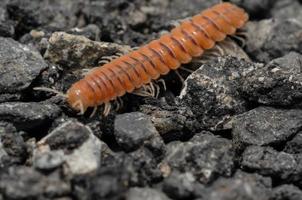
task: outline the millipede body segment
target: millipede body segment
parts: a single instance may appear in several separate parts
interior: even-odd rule
[[[227,35],[235,34],[236,30],[244,25],[248,19],[247,13],[242,9],[230,3],[221,3],[203,11],[199,14],[194,16],[190,19],[183,22],[169,33],[162,36],[159,39],[152,41],[138,49],[111,61],[111,62],[100,67],[92,69],[84,78],[73,84],[67,92],[67,101],[73,109],[83,112],[89,107],[95,107],[102,104],[107,103],[126,93],[130,93],[134,90],[166,74],[171,70],[175,70],[182,64],[190,62],[192,58],[202,55],[204,50],[212,48],[216,42],[224,40]]]

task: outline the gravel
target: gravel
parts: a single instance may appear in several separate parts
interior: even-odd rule
[[[219,0],[114,0],[0,0],[0,200],[62,200],[83,199],[130,200],[134,199],[177,200],[296,200],[301,199],[302,177],[302,87],[302,0],[254,0],[229,0],[249,12],[250,20],[234,37],[228,37],[216,47],[186,65],[178,73],[173,72],[161,77],[165,82],[155,82],[160,88],[158,98],[126,94],[117,102],[112,102],[112,110],[108,116],[102,116],[103,106],[99,107],[94,116],[89,117],[93,110],[89,108],[84,115],[79,115],[71,109],[63,96],[52,92],[38,91],[32,88],[39,87],[51,88],[65,94],[69,87],[94,67],[118,54],[123,54],[160,36],[173,28],[183,20],[219,2]]]

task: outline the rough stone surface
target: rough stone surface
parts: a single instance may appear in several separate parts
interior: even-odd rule
[[[33,166],[38,169],[41,170],[50,171],[57,168],[63,164],[64,162],[64,152],[62,151],[51,151],[47,152],[36,152],[38,153],[34,154],[33,161]]]
[[[2,102],[6,99],[3,94],[10,94],[15,96],[29,87],[33,80],[37,78],[41,71],[46,69],[47,65],[40,54],[40,53],[31,49],[27,46],[21,44],[9,38],[0,37],[0,81],[0,102]]]
[[[279,144],[282,142],[284,142],[294,135],[301,129],[302,123],[302,111],[298,109],[277,109],[269,107],[259,107],[237,116],[233,123],[233,127],[232,134],[235,142],[244,145],[248,144],[259,145],[268,145]]]
[[[31,168],[27,167],[10,167],[7,173],[1,173],[0,178],[0,188],[5,199],[40,199],[44,197],[54,198],[55,197],[62,197],[69,194],[71,189],[70,184],[60,180],[60,175],[56,172],[47,176],[47,177]]]
[[[58,116],[61,111],[58,107],[52,104],[41,103],[31,102],[27,103],[19,102],[9,102],[7,103],[1,103],[0,106],[0,116],[1,120],[6,121],[13,123],[16,128],[23,130],[28,130],[40,127],[43,125],[45,126],[49,125],[54,118]]]
[[[16,128],[12,125],[8,123],[0,122],[0,168],[4,166],[8,166],[14,164],[22,164],[26,159],[28,155],[26,145],[24,141],[19,132],[17,132]]]
[[[271,14],[273,18],[283,19],[286,18],[295,18],[299,21],[301,22],[302,18],[302,11],[300,8],[301,4],[301,0],[300,2],[297,0],[280,0],[278,1],[274,1],[276,2],[273,7],[271,11]]]
[[[169,196],[174,199],[192,199],[194,196],[194,190],[197,189],[198,184],[195,179],[193,175],[190,172],[182,173],[175,171],[168,177],[164,180],[163,185],[163,191]]]
[[[48,147],[52,150],[63,150],[65,155],[61,159],[62,152],[53,153],[55,157],[52,159],[45,159],[40,160],[39,155],[43,154],[44,148],[38,147],[42,150],[37,149],[36,158],[41,163],[36,163],[43,167],[47,165],[57,167],[61,165],[64,160],[66,163],[66,170],[70,171],[74,175],[79,175],[89,173],[97,170],[100,165],[102,143],[99,139],[94,136],[91,130],[87,127],[80,123],[76,122],[68,121],[59,126],[48,135],[43,138],[39,141],[39,146],[43,146]]]
[[[5,37],[13,37],[15,32],[14,25],[12,21],[10,19],[9,21],[7,10],[1,7],[0,8],[0,36]]]
[[[286,144],[284,148],[284,151],[290,154],[298,154],[302,153],[302,133],[300,130],[291,140],[286,142]]]
[[[124,53],[130,50],[128,46],[124,46],[112,43],[102,42],[97,42],[90,40],[84,36],[80,36],[68,34],[64,32],[54,32],[49,39],[49,45],[45,54],[45,58],[52,62],[58,64],[63,65],[69,68],[82,67],[82,68],[95,67],[98,65],[98,61],[100,61],[102,56],[110,56],[116,53]]]
[[[145,141],[149,140],[154,137],[155,137],[159,134],[158,133],[148,116],[142,113],[138,112],[132,112],[134,113],[129,113],[116,116],[114,127],[114,134],[117,142],[124,150],[129,151],[134,150],[143,145]]]
[[[269,200],[285,200],[283,199],[290,200],[300,200],[302,196],[302,191],[297,187],[293,185],[280,185],[272,190],[272,194]]]
[[[131,188],[128,192],[126,196],[126,200],[142,200],[140,199],[149,200],[167,200],[171,199],[169,198],[163,193],[154,189],[148,188],[141,188],[135,187],[137,188]]]
[[[184,87],[179,97],[181,103],[190,108],[203,128],[214,130],[221,130],[230,128],[227,124],[232,118],[235,115],[246,111],[246,101],[239,95],[238,88],[240,87],[238,79],[256,67],[254,64],[239,60],[233,57],[228,57],[224,58],[219,58],[211,62],[207,63],[191,74],[186,80],[184,84]]]
[[[294,155],[283,152],[278,152],[270,147],[251,146],[247,147],[242,156],[242,160],[241,164],[243,168],[249,169],[257,172],[263,175],[268,175],[274,177],[278,177],[279,179],[289,181],[287,182],[300,180],[301,176],[302,168],[302,164],[301,155]]]
[[[302,55],[298,53],[294,52],[290,52],[290,53],[280,58],[274,59],[263,68],[259,68],[255,70],[250,72],[248,76],[242,78],[241,83],[241,90],[244,96],[245,96],[251,101],[256,101],[262,104],[268,105],[281,106],[289,106],[299,104],[302,98]]]
[[[213,181],[219,176],[230,176],[234,168],[234,151],[232,151],[232,144],[229,140],[215,136],[209,133],[203,132],[195,136],[189,141],[184,143],[178,142],[172,142],[167,145],[167,150],[165,158],[162,162],[167,164],[169,168],[176,169],[182,172],[191,172],[199,182],[206,183]]]
[[[273,59],[283,56],[292,51],[302,53],[301,49],[302,41],[302,22],[295,18],[283,18],[281,19],[268,19],[257,22],[249,22],[246,27],[247,31],[246,49],[247,53],[251,56],[251,58],[261,62],[269,62]]]
[[[207,188],[202,194],[202,199],[213,200],[230,200],[234,199],[241,200],[260,200],[258,199],[264,200],[269,199],[271,191],[271,179],[263,177],[257,174],[251,174],[239,171],[237,171],[233,178],[224,178],[220,179],[214,183],[211,187]]]

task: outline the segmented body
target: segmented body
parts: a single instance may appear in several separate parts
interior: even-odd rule
[[[74,109],[84,111],[89,107],[94,107],[113,100],[127,92],[129,93],[145,84],[147,84],[163,75],[167,74],[171,70],[177,69],[181,64],[190,62],[193,57],[200,56],[207,49],[213,48],[216,42],[223,40],[227,35],[231,35],[235,33],[237,28],[242,27],[248,19],[248,15],[240,8],[230,3],[220,3],[183,22],[169,33],[162,36],[158,39],[151,42],[143,46],[137,50],[133,51],[114,60],[107,64],[92,70],[82,79],[75,83],[67,92],[67,99],[69,103]]]

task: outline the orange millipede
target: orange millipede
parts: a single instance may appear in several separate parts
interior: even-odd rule
[[[220,3],[183,22],[177,27],[171,30],[171,32],[162,36],[158,39],[152,41],[136,50],[117,58],[102,66],[93,69],[82,79],[72,85],[68,90],[66,95],[67,101],[72,108],[83,114],[88,107],[96,107],[105,103],[105,109],[104,114],[108,114],[110,107],[110,101],[125,94],[126,92],[130,93],[146,84],[147,84],[163,75],[167,74],[170,70],[175,70],[182,64],[190,62],[193,57],[200,56],[207,49],[213,48],[216,42],[224,40],[226,36],[234,34],[238,28],[242,27],[248,21],[248,15],[244,10],[230,3]]]

